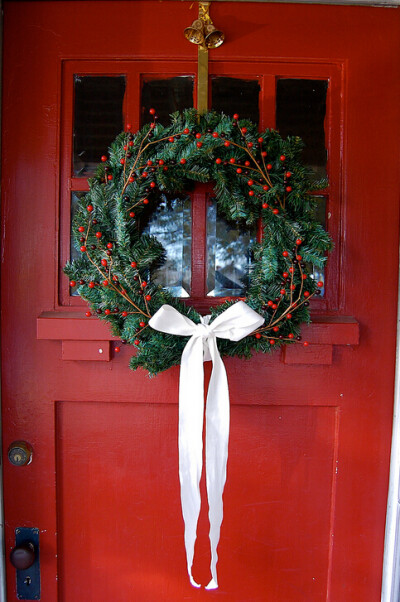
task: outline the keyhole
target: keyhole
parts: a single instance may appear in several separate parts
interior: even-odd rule
[[[19,462],[17,463],[21,462],[22,458],[23,457],[19,454],[16,454],[14,457],[15,462]]]
[[[24,585],[25,583],[28,587],[32,582],[32,578],[31,580],[30,576],[27,576],[24,580]]]

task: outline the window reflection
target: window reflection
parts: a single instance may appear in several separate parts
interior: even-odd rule
[[[242,296],[246,294],[251,264],[251,247],[255,240],[255,231],[242,230],[231,225],[218,215],[217,206],[214,198],[209,204],[207,211],[207,296],[213,297],[236,296]]]
[[[154,281],[160,284],[172,294],[177,297],[188,297],[190,293],[191,271],[191,205],[189,197],[168,199],[164,194],[157,208],[151,215],[143,231],[155,236],[165,248],[167,257],[165,263],[155,272]]]
[[[167,126],[170,122],[170,115],[176,111],[180,111],[193,106],[194,76],[188,75],[184,76],[174,77],[163,79],[142,78],[141,103],[142,107],[141,126],[151,121],[152,117],[149,113],[150,108],[155,108],[157,113],[158,119],[162,125]]]

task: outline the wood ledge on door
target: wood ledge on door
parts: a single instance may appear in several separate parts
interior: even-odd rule
[[[62,340],[62,360],[110,361],[113,355],[111,342],[121,340],[112,335],[107,324],[95,317],[88,318],[79,312],[65,312],[49,311],[41,314],[37,319],[37,338],[41,340]],[[351,346],[359,344],[359,324],[356,319],[350,316],[330,315],[317,315],[312,317],[312,324],[302,326],[302,338],[310,344],[306,347],[300,344],[287,345],[283,347],[281,358],[284,363],[289,365],[298,364],[332,365],[332,351],[334,345]]]

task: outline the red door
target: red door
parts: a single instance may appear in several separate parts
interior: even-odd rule
[[[139,126],[146,93],[162,99],[162,89],[148,84],[185,76],[195,96],[197,49],[183,38],[183,31],[197,16],[197,6],[187,2],[6,2],[3,91],[2,362],[6,550],[13,549],[18,528],[39,529],[41,598],[45,602],[191,600],[225,597],[228,601],[309,602],[378,602],[380,594],[392,419],[398,264],[399,133],[398,96],[398,10],[385,8],[227,2],[212,4],[212,20],[227,35],[224,45],[210,52],[210,78],[220,83],[255,82],[260,127],[291,128],[290,117],[303,124],[301,82],[324,82],[323,146],[329,153],[321,168],[329,171],[330,187],[320,194],[324,216],[336,245],[326,268],[324,296],[313,306],[314,324],[304,329],[310,347],[292,347],[273,356],[257,355],[249,361],[226,359],[232,405],[228,468],[218,566],[220,587],[215,593],[192,589],[187,580],[177,466],[178,368],[173,368],[155,378],[127,369],[131,350],[126,346],[116,355],[115,341],[101,322],[84,316],[84,304],[71,293],[61,267],[69,256],[71,200],[83,190],[92,163],[79,153],[79,136],[89,130],[93,104],[80,115],[77,100],[81,84],[91,77],[112,78],[112,97],[125,121]],[[196,581],[205,584],[210,580],[207,516],[202,510],[193,571]],[[6,457],[11,443],[23,440],[33,447],[32,461],[26,466],[14,466]],[[8,601],[17,599],[16,572],[8,561]],[[236,97],[222,88],[219,102]],[[197,230],[193,236],[194,246],[201,244]]]

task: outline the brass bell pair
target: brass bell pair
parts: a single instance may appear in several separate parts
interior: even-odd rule
[[[184,31],[184,34],[187,40],[195,44],[202,45],[208,48],[218,48],[224,41],[224,34],[214,26],[211,22],[207,23],[200,19],[196,19],[189,28],[188,26]]]

